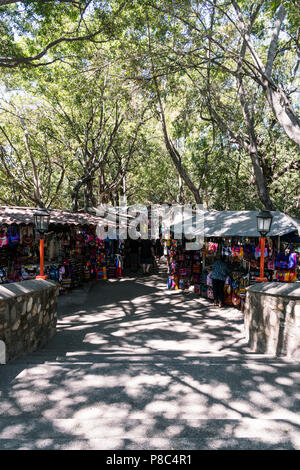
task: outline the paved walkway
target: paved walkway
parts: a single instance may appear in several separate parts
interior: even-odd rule
[[[127,278],[117,281],[99,282],[59,298],[59,312],[58,333],[44,349],[0,367],[0,449],[251,449],[300,449],[300,365],[286,360],[251,354],[244,341],[242,313],[234,309],[220,309],[213,307],[209,301],[187,294],[166,291],[164,275],[157,275],[146,278]]]

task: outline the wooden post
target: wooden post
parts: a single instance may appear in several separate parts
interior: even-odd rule
[[[264,260],[265,242],[265,237],[262,237],[261,240],[261,249],[260,266],[260,278],[263,278],[264,276]]]
[[[42,236],[40,239],[40,275],[35,277],[37,278],[35,279],[47,279],[48,276],[44,275],[44,239]]]
[[[261,282],[267,282],[268,280],[268,279],[264,277],[264,261],[265,243],[265,237],[261,237],[260,246],[261,251],[260,264],[260,276],[259,278],[255,278],[256,281]]]

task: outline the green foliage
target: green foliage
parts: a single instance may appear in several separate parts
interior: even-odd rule
[[[0,144],[18,184],[35,185],[32,164],[24,139],[24,130],[19,117],[8,113],[15,107],[26,122],[33,158],[39,170],[40,185],[45,189],[43,196],[54,206],[71,208],[74,186],[90,172],[91,180],[81,186],[78,195],[79,206],[86,204],[87,190],[91,191],[97,204],[103,196],[110,201],[123,191],[125,174],[128,202],[154,203],[183,201],[193,202],[193,196],[184,181],[180,196],[180,184],[177,171],[169,155],[162,127],[157,90],[159,90],[168,133],[171,141],[179,153],[183,168],[199,191],[201,198],[212,209],[254,209],[262,206],[258,193],[253,163],[246,148],[249,143],[249,133],[239,94],[238,66],[242,43],[232,1],[144,0],[118,0],[74,2],[70,1],[19,2],[0,8],[0,57],[2,90],[7,89],[1,108],[1,125],[5,132],[0,135]],[[259,160],[266,186],[275,207],[300,217],[299,177],[299,151],[293,141],[287,137],[267,103],[265,93],[256,76],[256,65],[248,47],[241,71],[246,103],[257,142]],[[257,55],[266,63],[270,41],[280,5],[285,6],[286,12],[273,63],[272,80],[286,92],[293,108],[299,110],[297,63],[299,51],[299,6],[297,1],[270,0],[263,3],[253,24],[251,36]],[[2,164],[0,172],[0,200],[13,204],[32,204],[34,200],[33,190],[20,191]],[[238,0],[238,5],[246,22],[260,2]],[[113,143],[101,165],[97,165],[103,156],[113,134]],[[122,121],[115,134],[116,112]],[[57,40],[57,44],[38,57],[52,42]],[[59,185],[63,167],[65,172]]]

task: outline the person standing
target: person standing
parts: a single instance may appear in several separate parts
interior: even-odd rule
[[[130,268],[132,272],[137,273],[138,269],[138,255],[139,247],[140,243],[139,240],[131,239],[129,241],[129,252]]]
[[[160,238],[156,239],[155,244],[155,254],[157,259],[158,257],[158,262],[162,256],[164,255],[163,248],[161,236],[160,234]]]
[[[155,255],[153,244],[151,240],[149,239],[142,239],[141,242],[139,249],[140,259],[140,263],[142,266],[143,273],[144,275],[149,274],[150,268],[153,262],[153,257],[154,259]]]
[[[223,306],[224,296],[224,289],[225,281],[227,276],[231,275],[231,272],[228,266],[224,260],[224,257],[218,255],[213,265],[212,270],[213,293],[214,301],[214,305],[218,304],[220,308]]]

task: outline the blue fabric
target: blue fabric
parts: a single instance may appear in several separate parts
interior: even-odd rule
[[[213,265],[212,270],[212,279],[220,280],[225,281],[228,274],[229,275],[230,275],[230,271],[227,265],[227,264],[220,260],[216,260]]]

